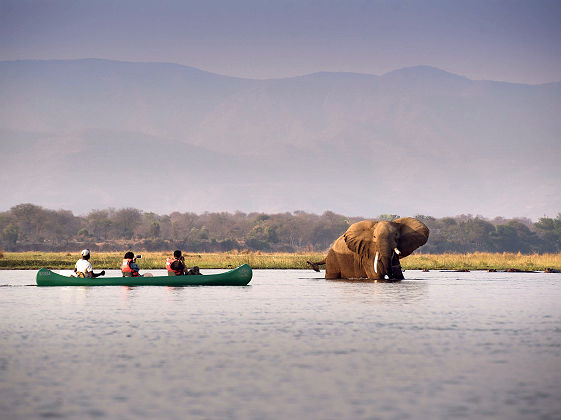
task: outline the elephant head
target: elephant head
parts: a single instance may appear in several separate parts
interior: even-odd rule
[[[413,251],[427,242],[429,234],[429,229],[417,219],[406,217],[390,221],[361,221],[350,226],[343,236],[347,247],[353,252],[369,278],[383,278],[387,275],[391,279],[403,279],[398,259],[410,255]]]

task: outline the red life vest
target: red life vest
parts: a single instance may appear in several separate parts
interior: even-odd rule
[[[140,276],[139,272],[135,270],[134,270],[130,267],[130,263],[134,260],[130,259],[123,259],[123,261],[121,267],[121,271],[124,273],[131,273],[132,277],[136,277]]]
[[[166,260],[166,268],[168,272],[172,272],[176,275],[181,275],[184,273],[180,270],[174,270],[171,266],[174,262],[179,261],[177,258],[173,257],[168,257]]]

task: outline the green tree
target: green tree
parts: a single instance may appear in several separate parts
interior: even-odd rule
[[[505,224],[496,226],[496,231],[492,237],[493,240],[496,244],[497,249],[503,251],[529,253],[538,251],[540,248],[539,239],[536,232],[531,231],[529,227],[517,220],[511,220]]]
[[[141,220],[141,213],[139,210],[132,208],[124,208],[115,212],[115,213],[112,219],[112,228],[117,238],[131,239],[135,232],[136,227],[140,224]]]
[[[4,242],[9,245],[15,245],[18,239],[19,233],[19,227],[13,224],[10,224],[4,228],[2,232],[2,237]]]
[[[150,226],[150,237],[153,238],[159,238],[161,230],[159,222],[153,221]]]
[[[396,219],[400,218],[400,216],[395,214],[382,214],[378,216],[378,220],[381,221],[392,221]]]
[[[33,241],[37,240],[41,235],[42,230],[45,226],[46,212],[42,207],[34,205],[30,203],[25,203],[14,206],[10,210],[10,212],[14,218],[19,228],[19,233],[22,238]]]
[[[101,240],[106,240],[112,224],[108,210],[92,210],[87,216],[85,222],[88,228],[89,232],[97,238]]]
[[[270,250],[273,244],[278,243],[277,227],[271,224],[270,218],[258,218],[258,222],[247,235],[245,241],[248,247],[258,250]]]
[[[80,218],[74,216],[72,212],[67,210],[62,210],[54,211],[48,210],[46,213],[44,233],[48,240],[54,243],[65,243],[74,236],[75,232],[79,231],[81,227],[82,221]]]
[[[12,222],[12,217],[9,212],[0,212],[0,231],[1,231]]]
[[[541,241],[540,251],[545,252],[557,252],[561,251],[561,213],[559,213],[555,219],[545,217],[541,218],[533,225],[536,230],[536,232]]]
[[[82,228],[77,232],[77,236],[83,239],[87,238],[89,235],[89,233],[87,229],[86,228]]]

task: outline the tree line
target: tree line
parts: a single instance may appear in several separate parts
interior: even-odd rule
[[[202,214],[174,212],[168,215],[160,215],[131,208],[94,210],[84,216],[77,216],[68,210],[50,210],[27,202],[0,213],[0,249],[7,251],[75,251],[87,247],[93,250],[118,251],[129,249],[152,251],[167,251],[178,248],[188,252],[222,252],[231,251],[298,252],[325,251],[338,236],[345,232],[349,225],[364,218],[346,216],[327,211],[320,215],[300,211],[272,214],[234,212],[206,212]],[[418,252],[426,253],[467,252],[489,252],[554,253],[561,252],[561,213],[555,218],[542,217],[535,223],[528,219],[511,219],[497,218],[490,220],[480,216],[464,215],[440,218],[422,215],[413,216],[426,224],[431,232],[428,242]],[[377,220],[392,220],[400,216],[389,214],[378,215]]]

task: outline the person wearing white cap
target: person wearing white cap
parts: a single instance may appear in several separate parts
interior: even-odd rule
[[[93,278],[105,275],[105,271],[103,270],[99,273],[94,273],[92,265],[89,261],[90,255],[90,249],[85,249],[81,251],[81,259],[78,260],[75,266],[74,271],[77,277],[84,277]]]

